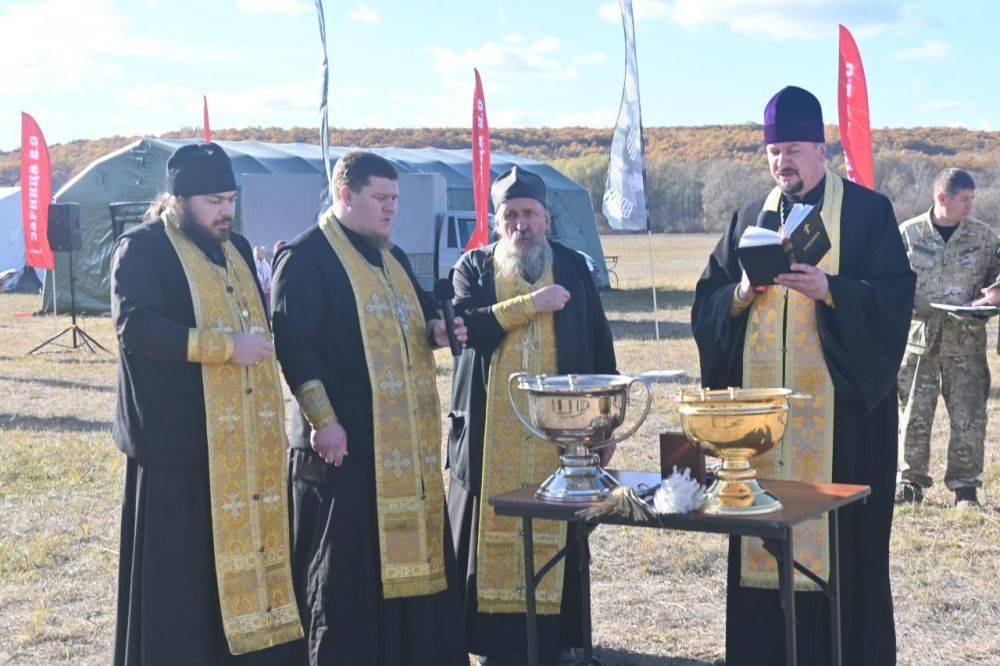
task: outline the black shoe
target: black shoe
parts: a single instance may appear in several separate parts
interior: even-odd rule
[[[898,483],[895,496],[895,503],[899,504],[912,503],[922,503],[923,499],[923,489],[915,483],[903,482]]]
[[[956,508],[965,509],[975,509],[981,506],[978,500],[976,488],[972,487],[963,487],[955,490],[955,504]]]

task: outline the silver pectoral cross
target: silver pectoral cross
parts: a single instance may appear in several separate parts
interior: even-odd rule
[[[532,339],[528,331],[526,330],[522,337],[522,341],[515,345],[515,349],[522,352],[522,369],[528,369],[531,361],[531,353],[539,350],[540,346],[538,342]]]

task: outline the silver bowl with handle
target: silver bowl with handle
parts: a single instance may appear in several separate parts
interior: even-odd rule
[[[563,503],[586,502],[602,499],[618,484],[600,466],[597,450],[626,439],[636,431],[648,415],[652,400],[652,390],[644,380],[625,376],[604,374],[534,375],[515,373],[509,377],[508,393],[515,413],[526,429],[537,438],[563,448],[560,467],[540,487],[537,493],[539,499]],[[633,388],[641,388],[645,395],[635,423],[622,434],[615,436],[613,432],[624,423],[629,406],[633,403]],[[515,388],[525,394],[525,415],[514,396]]]

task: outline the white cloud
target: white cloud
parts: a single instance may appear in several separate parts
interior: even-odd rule
[[[931,100],[923,103],[919,105],[918,110],[922,112],[933,113],[963,111],[974,109],[976,105],[969,102],[954,100]]]
[[[926,86],[924,80],[920,77],[912,77],[905,80],[906,85],[912,92],[917,93],[921,93],[925,90]]]
[[[313,4],[300,0],[235,0],[236,10],[251,13],[290,14],[296,14],[309,11],[313,8]]]
[[[206,91],[212,125],[220,127],[242,127],[254,125],[280,125],[318,123],[319,91],[313,82],[298,81],[268,86],[262,86],[236,91]],[[173,110],[177,120],[176,125],[200,124],[202,107],[202,91],[197,91],[188,86],[173,86],[161,84],[150,84],[132,88],[122,95],[122,102],[129,107],[139,109]],[[357,92],[349,89],[347,93]]]
[[[904,60],[935,59],[944,59],[949,57],[951,52],[951,44],[947,42],[934,40],[928,40],[919,46],[903,49],[898,51],[894,54],[897,59]]]
[[[573,55],[570,59],[570,63],[574,65],[591,65],[603,63],[607,61],[607,54],[604,52],[593,52],[595,53]]]
[[[347,12],[348,17],[355,20],[366,23],[378,23],[380,20],[380,16],[376,10],[362,3],[354,9]]]
[[[545,37],[525,43],[518,36],[507,36],[499,42],[488,42],[479,47],[470,48],[462,52],[456,52],[446,47],[437,45],[428,48],[435,57],[434,69],[443,77],[446,86],[468,89],[473,67],[478,67],[483,76],[495,81],[524,80],[556,80],[576,77],[576,70],[570,66],[569,59],[557,54],[562,44],[554,37]]]
[[[720,24],[733,32],[760,36],[775,39],[812,39],[835,35],[839,23],[847,25],[856,37],[868,37],[883,33],[891,28],[920,21],[922,17],[921,10],[898,0],[885,0],[881,2],[859,2],[855,0],[675,0],[672,5],[660,0],[635,0],[633,5],[635,21],[665,20],[691,31]],[[609,22],[620,23],[620,14],[617,2],[608,2],[599,7],[599,15]]]
[[[662,0],[633,0],[633,18],[635,22],[640,22],[654,19],[669,18],[672,8]],[[621,12],[617,0],[600,5],[599,10],[600,17],[609,22],[619,24],[621,23]]]
[[[0,11],[0,60],[4,67],[4,75],[0,82],[0,92],[21,95],[47,90],[64,91],[98,90],[110,80],[122,78],[124,71],[119,63],[124,58],[156,58],[169,61],[224,60],[233,57],[217,47],[206,45],[195,47],[141,33],[122,15],[110,0],[45,0],[36,4],[6,4]]]
[[[498,18],[500,23],[506,23],[509,18],[508,12],[503,8],[498,9]]]

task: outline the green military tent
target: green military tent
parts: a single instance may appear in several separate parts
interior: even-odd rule
[[[74,265],[78,309],[85,312],[102,313],[109,311],[109,263],[115,237],[109,205],[119,202],[149,202],[163,189],[166,161],[177,147],[196,140],[165,140],[145,138],[93,162],[57,192],[56,199],[59,203],[79,202],[81,214],[82,249],[76,254]],[[236,225],[253,245],[271,246],[276,239],[291,240],[315,220],[324,178],[320,147],[304,143],[274,144],[248,141],[219,143],[232,159],[240,194]],[[494,177],[516,164],[536,172],[545,180],[548,190],[548,205],[553,217],[553,238],[584,253],[594,260],[599,286],[607,286],[608,278],[591,200],[586,189],[544,163],[505,153],[492,153],[491,166]],[[377,148],[369,149],[391,161],[401,174],[428,173],[442,175],[447,187],[447,209],[454,212],[474,210],[470,150]],[[51,310],[54,290],[60,311],[69,306],[69,263],[65,254],[56,254],[56,270],[48,272],[43,293],[43,309]],[[331,159],[336,159],[351,148],[331,147]],[[433,221],[428,233],[434,234]]]

